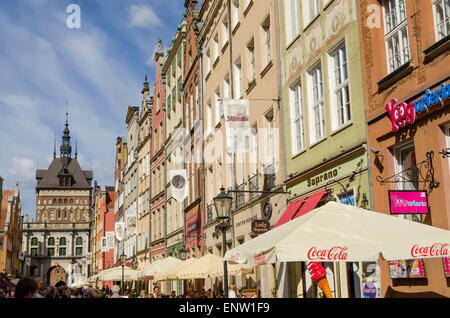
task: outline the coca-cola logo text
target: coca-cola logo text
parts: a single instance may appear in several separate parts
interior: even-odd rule
[[[321,250],[316,248],[317,247],[312,247],[308,252],[307,256],[309,260],[331,260],[329,261],[338,260],[346,260],[348,252],[347,253],[348,248],[346,247],[336,246],[329,249],[325,249]]]
[[[440,243],[436,243],[431,246],[424,246],[422,247],[417,244],[414,245],[411,250],[411,256],[414,257],[430,257],[428,256],[434,257],[438,257],[447,256],[448,254],[448,244]]]

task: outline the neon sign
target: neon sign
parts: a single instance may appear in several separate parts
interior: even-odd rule
[[[387,104],[385,108],[389,114],[392,124],[392,131],[395,133],[401,128],[409,124],[414,124],[416,117],[416,113],[421,112],[427,108],[431,107],[446,99],[450,97],[450,84],[447,85],[443,83],[439,86],[441,87],[432,93],[429,89],[426,89],[424,93],[424,97],[413,102],[407,103],[402,103],[397,105],[397,99],[392,99],[390,104]]]

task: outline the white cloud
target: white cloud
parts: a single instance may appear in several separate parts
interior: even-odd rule
[[[151,6],[143,6],[131,5],[130,9],[129,18],[130,16],[130,21],[129,25],[133,27],[137,27],[146,28],[154,26],[159,26],[162,24],[156,13],[154,11]]]
[[[9,173],[21,179],[25,179],[27,181],[33,181],[35,176],[36,165],[34,161],[32,159],[26,158],[13,157],[12,161],[12,165],[9,170]]]

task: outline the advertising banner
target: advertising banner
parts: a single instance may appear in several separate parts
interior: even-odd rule
[[[450,277],[450,257],[445,257],[444,259],[443,257],[444,271],[446,277]]]
[[[223,105],[226,133],[226,144],[228,153],[243,153],[248,152],[248,144],[247,139],[250,138],[249,106],[249,99],[241,99],[239,100],[222,100]]]
[[[107,250],[113,249],[114,247],[114,239],[115,235],[114,231],[110,231],[112,232],[106,232],[106,246]]]
[[[427,191],[396,191],[390,190],[389,193],[390,210],[391,214],[428,214],[428,208]]]
[[[107,250],[107,246],[106,246],[107,244],[106,237],[102,237],[101,240],[101,252],[106,252]]]
[[[128,235],[131,235],[136,234],[137,230],[137,227],[136,216],[127,216],[126,219],[127,222],[126,225],[128,233]]]
[[[423,260],[402,260],[400,261],[389,261],[390,274],[391,278],[422,278],[426,277],[424,267]]]
[[[115,225],[115,236],[118,241],[122,241],[124,238],[124,222],[116,222]]]
[[[187,174],[186,170],[170,170],[169,173],[171,186],[172,188],[172,196],[179,202],[183,202],[183,201],[188,195],[188,191]]]

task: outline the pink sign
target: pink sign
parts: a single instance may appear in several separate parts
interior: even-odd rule
[[[391,190],[389,193],[390,206],[391,214],[428,214],[428,210],[427,191],[395,191]]]
[[[450,277],[450,257],[445,257],[444,259],[443,257],[444,269],[445,275],[446,277]]]

